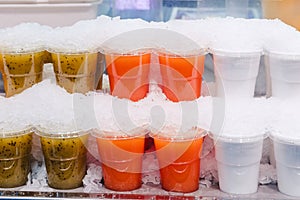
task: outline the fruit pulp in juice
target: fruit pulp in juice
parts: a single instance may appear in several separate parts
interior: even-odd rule
[[[30,171],[30,156],[32,145],[32,137],[33,133],[29,132],[22,135],[18,135],[10,137],[4,137],[0,138],[0,169],[1,173],[0,174],[0,187],[5,188],[10,188],[20,186],[26,184],[28,178],[28,174]]]
[[[81,93],[85,93],[91,91],[95,89],[98,83],[96,83],[96,79],[95,75],[97,70],[98,64],[98,53],[85,53],[77,54],[51,53],[54,69],[56,76],[56,83],[66,89],[70,93],[78,92]]]
[[[204,55],[187,57],[173,56],[163,55],[159,55],[160,68],[162,79],[161,87],[163,91],[169,99],[175,102],[181,101],[192,100],[197,99],[201,94],[202,76],[204,69],[204,63],[205,57]]]
[[[154,141],[156,150],[156,154],[159,162],[161,179],[162,188],[168,191],[179,192],[184,192],[184,193],[196,191],[199,186],[200,158],[200,154],[202,149],[203,137],[197,138],[187,141],[173,141],[164,139],[154,138]]]
[[[83,135],[83,136],[68,138],[61,138],[41,137],[41,142],[45,161],[49,186],[58,189],[73,189],[82,186],[82,180],[86,173],[86,156],[87,150],[85,146],[87,142],[88,135]]]
[[[12,53],[2,54],[2,65],[0,65],[0,70],[2,73],[5,92],[7,97],[20,93],[26,89],[39,82],[42,81],[42,76],[44,61],[44,52],[37,52],[33,53]]]
[[[149,75],[151,55],[149,52],[144,54],[130,55],[106,55],[107,71],[109,76],[109,80],[111,92],[112,96],[117,96],[121,98],[127,98],[133,101],[137,101],[145,97],[149,90],[149,79],[148,75]]]
[[[145,141],[144,137],[126,138],[111,138],[113,139],[105,138],[97,138],[98,149],[101,158],[102,168],[104,180],[104,184],[106,188],[117,191],[128,191],[140,188],[143,180],[141,175],[142,171],[142,158],[144,151],[144,147]]]

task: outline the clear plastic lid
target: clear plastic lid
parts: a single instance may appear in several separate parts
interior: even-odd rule
[[[118,140],[140,137],[145,135],[150,132],[148,131],[147,127],[143,126],[142,127],[138,127],[134,129],[130,130],[122,130],[116,131],[95,129],[92,131],[92,135],[97,138],[113,140],[118,139]]]
[[[0,138],[6,138],[19,136],[29,134],[27,133],[32,133],[34,130],[32,126],[26,126],[24,127],[16,127],[12,128],[14,127],[7,128],[9,127],[3,128],[5,127],[0,127]]]
[[[156,130],[154,129],[150,131],[153,133],[149,134],[153,137],[158,138],[156,139],[175,141],[173,142],[180,141],[184,141],[199,138],[201,138],[207,135],[207,131],[201,128],[195,127],[192,128],[188,130],[178,130],[177,128],[170,126],[166,126],[159,130]]]
[[[59,127],[51,127],[53,128],[48,127],[36,126],[34,130],[34,132],[38,135],[42,137],[55,138],[72,138],[81,136],[86,135],[90,133],[90,131],[88,130],[77,129],[76,127],[63,127],[65,126]]]
[[[210,137],[216,141],[217,140],[219,140],[231,143],[243,143],[254,142],[262,140],[268,137],[268,133],[261,133],[250,135],[237,135],[237,136],[222,134],[217,134],[209,133],[209,137]]]

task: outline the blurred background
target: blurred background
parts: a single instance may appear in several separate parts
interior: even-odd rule
[[[99,5],[98,15],[120,16],[122,18],[141,18],[148,21],[167,21],[173,19],[196,19],[210,17],[223,17],[228,16],[248,18],[262,18],[261,5],[261,0],[103,0],[100,6]]]

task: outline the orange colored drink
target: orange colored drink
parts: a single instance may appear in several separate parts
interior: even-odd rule
[[[149,69],[151,57],[151,53],[142,53],[140,54],[127,54],[123,55],[115,54],[110,54],[106,55],[107,70],[109,77],[110,87],[112,95],[122,98],[127,98],[133,101],[137,101],[145,97],[149,90]]]
[[[128,191],[140,188],[142,184],[142,158],[144,151],[144,147],[145,139],[144,134],[143,136],[129,137],[97,137],[98,150],[100,155],[102,166],[102,171],[104,179],[104,184],[106,188],[117,191]]]
[[[203,136],[189,139],[182,140],[163,138],[158,136],[154,136],[154,141],[156,150],[156,154],[159,162],[161,181],[162,188],[168,191],[177,192],[181,192],[186,193],[196,191],[199,187],[200,160],[200,155],[202,148]]]
[[[299,13],[300,5],[300,1],[298,0],[263,0],[262,3],[263,13],[265,18],[272,19],[278,18],[282,20],[284,22],[294,27],[299,30],[300,30],[300,11]]]
[[[202,76],[204,69],[204,64],[205,56],[203,55],[188,56],[184,57],[180,56],[164,54],[160,54],[159,57],[160,68],[162,79],[161,87],[167,98],[174,102],[183,101],[193,100],[199,98],[201,93]]]

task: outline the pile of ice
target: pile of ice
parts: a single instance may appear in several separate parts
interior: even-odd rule
[[[168,100],[158,86],[152,85],[149,93],[147,97],[137,102],[133,102],[126,99],[120,99],[105,93],[101,93],[91,92],[86,95],[80,94],[69,94],[63,89],[56,85],[54,81],[48,79],[26,90],[22,93],[9,98],[0,97],[0,128],[4,129],[8,127],[29,126],[59,127],[71,127],[77,129],[87,130],[95,128],[101,130],[116,132],[126,132],[138,127],[151,127],[157,130],[163,130],[167,127],[172,127],[174,132],[178,133],[190,130],[196,127],[211,131],[219,129],[223,133],[240,136],[246,136],[253,133],[264,132],[267,127],[273,122],[277,122],[278,118],[269,118],[274,115],[279,111],[271,108],[279,103],[272,99],[256,98],[246,100],[240,99],[236,102],[224,102],[220,103],[219,99],[208,96],[206,97],[201,97],[194,101],[181,102],[175,103]],[[201,168],[201,184],[208,186],[214,182],[217,182],[217,174],[216,165],[213,152],[213,142],[208,137],[204,143]],[[147,154],[144,160],[145,171],[144,176],[144,183],[151,182],[159,183],[159,176],[157,166],[152,164],[157,162],[155,154]],[[100,173],[98,169],[99,165],[90,165],[90,169],[85,181],[95,186],[88,185],[86,190],[93,191],[96,187],[101,187],[99,180],[99,176],[93,176],[89,173]],[[97,163],[98,154],[95,140],[91,137],[88,148],[93,158],[89,159],[90,164]],[[36,160],[42,161],[42,153],[38,141],[34,141],[33,154]],[[41,187],[45,189],[42,181],[44,177],[38,177],[29,184],[41,183]],[[45,176],[45,173],[36,172],[35,177],[39,174]],[[35,164],[36,168],[41,170],[42,166]]]
[[[22,93],[9,98],[0,97],[0,131],[11,131],[31,126],[35,127],[40,126],[46,128],[72,130],[86,130],[95,129],[127,135],[142,127],[159,132],[169,127],[177,134],[187,132],[197,127],[218,134],[234,137],[248,137],[259,134],[276,133],[293,140],[300,139],[299,110],[299,99],[286,100],[258,98],[233,100],[228,101],[211,97],[201,97],[194,101],[176,103],[169,101],[157,85],[151,85],[150,92],[146,98],[136,102],[114,97],[106,93],[70,94],[55,84],[55,80],[47,79]],[[180,54],[190,54],[218,50],[233,52],[267,51],[300,54],[300,33],[278,20],[253,20],[226,18],[220,18],[187,21],[153,22],[149,23],[139,19],[124,20],[102,16],[94,20],[81,21],[71,26],[54,29],[36,24],[22,24],[18,26],[0,30],[0,47],[1,51],[11,50],[21,52],[26,51],[38,46],[48,50],[63,51],[68,53],[94,51],[126,53],[142,49],[153,49],[157,51],[167,51]],[[216,166],[213,150],[213,143],[210,138],[206,138],[204,144],[201,171],[201,184],[208,186],[217,180]],[[102,187],[100,182],[101,172],[98,165],[94,165],[97,160],[98,156],[95,140],[90,139],[88,148],[94,160],[91,157],[88,173],[84,181],[86,191],[96,191]],[[45,173],[43,165],[39,163],[42,159],[40,147],[38,141],[34,140],[33,154],[38,163],[34,163],[34,167],[37,171],[32,176],[29,186],[44,187]],[[159,181],[158,172],[154,164],[157,160],[152,154],[148,154],[144,159],[145,171],[143,183],[152,182],[158,185]],[[268,174],[269,166],[263,166],[262,183],[274,182],[274,173]]]
[[[48,34],[48,33],[52,31],[52,28],[48,26],[43,26],[36,23],[24,23],[14,27],[4,28],[5,29],[0,29],[0,51],[2,52],[17,53],[32,52],[40,50],[45,48],[47,42],[46,41]]]
[[[107,53],[111,52],[118,53],[125,53],[137,51],[143,49],[150,49],[158,51],[165,51],[182,55],[203,53],[203,51],[209,51],[220,50],[228,52],[243,52],[272,51],[299,54],[300,33],[293,28],[278,20],[229,18],[211,18],[185,21],[181,20],[173,20],[166,22],[147,22],[140,19],[128,19],[112,18],[105,16],[101,16],[96,19],[90,20],[80,21],[71,26],[52,28],[35,24],[28,23],[5,29],[0,29],[0,48],[5,49],[9,48],[21,50],[31,49],[37,46],[43,46],[46,50],[70,53],[101,51]]]

